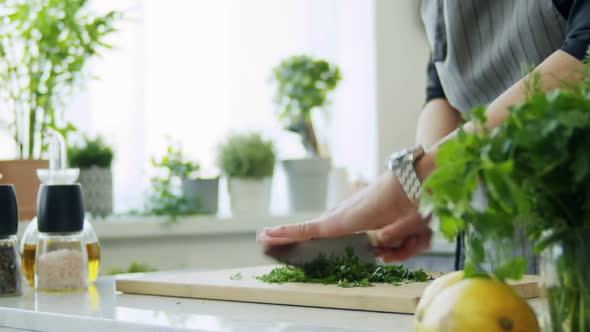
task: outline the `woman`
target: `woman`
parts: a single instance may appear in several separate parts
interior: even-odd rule
[[[259,241],[268,246],[284,244],[315,238],[340,236],[367,230],[376,230],[381,246],[375,252],[384,261],[404,260],[429,248],[432,235],[427,219],[422,218],[417,211],[419,196],[419,185],[435,169],[434,158],[439,144],[455,134],[456,128],[461,124],[466,131],[473,130],[471,123],[462,123],[462,115],[478,104],[487,104],[488,127],[494,128],[508,116],[508,107],[523,100],[525,92],[523,66],[534,65],[534,71],[541,75],[544,91],[557,87],[560,81],[575,81],[581,78],[575,73],[581,66],[590,42],[590,0],[423,0],[421,11],[431,49],[431,58],[427,71],[427,100],[418,122],[416,140],[419,146],[392,155],[388,169],[375,183],[316,219],[297,224],[286,225],[267,229],[259,235]]]

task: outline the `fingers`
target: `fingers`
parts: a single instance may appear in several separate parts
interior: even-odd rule
[[[335,213],[331,213],[318,219],[296,224],[283,225],[264,229],[262,233],[258,236],[258,241],[265,245],[279,245],[292,243],[317,238],[338,237],[336,236],[348,235],[358,231],[343,221],[339,215]]]
[[[309,221],[303,223],[283,225],[271,228],[267,228],[263,230],[263,235],[270,239],[278,238],[282,238],[291,239],[295,241],[307,240],[312,238],[319,237],[321,230],[321,223],[316,221]],[[262,237],[261,240],[265,240],[265,237]]]
[[[403,261],[424,251],[430,248],[430,245],[432,237],[432,231],[429,228],[420,234],[411,236],[406,239],[399,248],[386,248],[382,247],[375,250],[375,254],[380,257],[383,262],[387,263],[395,261]]]
[[[387,247],[399,247],[399,244],[403,243],[409,236],[422,233],[427,229],[429,229],[428,224],[428,219],[423,219],[417,211],[412,211],[395,222],[382,228],[376,232],[376,236],[379,242],[380,246]]]
[[[299,240],[294,238],[280,237],[270,237],[264,233],[262,233],[257,236],[257,242],[261,243],[262,244],[266,247],[272,246],[285,245],[301,241]]]
[[[266,228],[257,236],[257,241],[265,246],[269,246],[284,245],[319,237],[322,233],[322,228],[321,223],[314,221],[295,224],[283,225],[271,228]]]

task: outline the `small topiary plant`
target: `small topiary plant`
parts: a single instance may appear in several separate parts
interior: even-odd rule
[[[219,147],[217,161],[220,168],[228,177],[258,179],[273,175],[276,157],[273,142],[269,140],[265,140],[260,133],[250,133],[246,134],[236,134],[230,135],[224,143]]]
[[[341,79],[341,75],[339,67],[322,59],[315,59],[307,55],[298,55],[286,59],[273,69],[273,75],[277,88],[274,100],[277,110],[279,119],[283,122],[286,129],[300,135],[304,146],[308,153],[314,156],[320,156],[320,149],[311,118],[311,113],[313,109],[324,107],[328,102],[328,95],[334,91]]]

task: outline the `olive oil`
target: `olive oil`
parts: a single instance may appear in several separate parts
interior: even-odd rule
[[[36,245],[24,245],[23,253],[21,257],[22,263],[22,269],[25,276],[30,286],[34,288],[35,263]],[[100,260],[101,250],[100,246],[98,242],[94,242],[86,245],[88,256],[88,274],[89,282],[93,282],[98,275],[100,264]]]
[[[94,242],[86,245],[87,249],[88,257],[88,273],[89,283],[91,283],[97,278],[99,271],[100,264],[101,250],[100,246],[98,242]]]

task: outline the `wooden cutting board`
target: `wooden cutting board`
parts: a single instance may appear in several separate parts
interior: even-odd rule
[[[269,284],[256,280],[255,277],[268,273],[274,266],[261,266],[257,267],[199,272],[187,272],[172,274],[151,274],[124,277],[116,281],[116,290],[127,293],[168,296],[231,301],[305,306],[372,311],[403,313],[413,313],[427,282],[405,284],[400,286],[395,286],[384,284],[377,284],[373,287],[343,288],[332,285],[290,283],[282,284]],[[520,295],[526,298],[538,297],[539,292],[537,284],[538,276],[527,276],[512,285]],[[239,280],[232,280],[230,277],[238,273],[243,277]],[[432,276],[441,276],[440,272]]]

